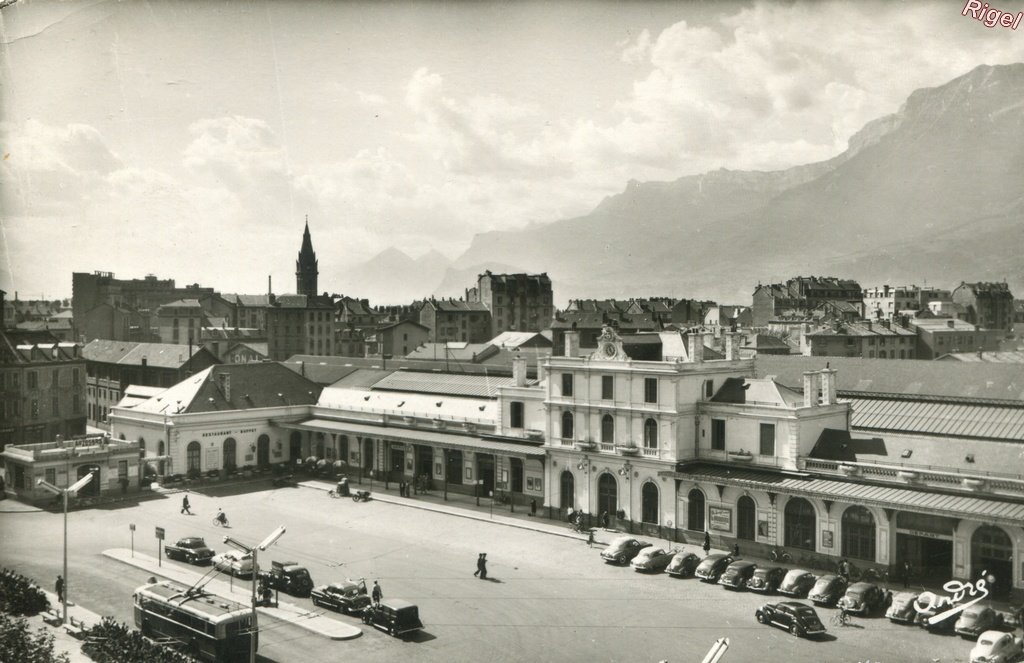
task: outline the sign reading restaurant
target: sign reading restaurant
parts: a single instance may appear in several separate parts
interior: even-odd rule
[[[258,432],[256,428],[250,428],[246,429],[242,429],[235,431],[227,430],[229,431],[219,431],[205,432],[200,435],[203,437],[226,437],[232,435],[239,435]]]

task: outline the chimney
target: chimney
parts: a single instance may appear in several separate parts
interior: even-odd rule
[[[268,274],[268,297],[273,294],[272,293],[272,276]]]
[[[703,339],[703,335],[699,333],[693,333],[686,336],[689,357],[691,362],[695,363],[699,363],[703,362],[703,352],[704,346]]]
[[[527,361],[525,357],[517,355],[512,359],[513,377],[514,386],[519,387],[526,387],[527,365]]]
[[[951,319],[947,321],[947,326],[950,330],[955,328],[955,320]]]
[[[735,334],[731,332],[724,333],[725,339],[724,343],[725,355],[726,360],[732,361],[737,359],[736,353]]]
[[[837,392],[835,375],[838,372],[834,369],[827,368],[820,371],[822,402],[823,405],[829,405],[836,404],[837,401],[836,390]]]
[[[819,381],[820,377],[819,373],[813,372],[803,372],[804,390],[803,388],[804,402],[804,407],[813,407],[818,405],[819,401]]]
[[[573,330],[565,332],[565,357],[577,357],[579,354],[579,350],[580,340],[578,331]]]

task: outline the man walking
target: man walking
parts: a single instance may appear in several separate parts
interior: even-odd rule
[[[473,575],[478,578],[483,568],[483,560],[484,554],[479,552],[476,566],[477,566],[476,570]]]
[[[60,574],[58,574],[55,585],[55,590],[57,595],[58,603],[63,604],[64,602],[64,580]]]
[[[709,553],[711,546],[711,542],[709,532],[706,531],[705,534],[703,546],[702,546],[706,556]]]
[[[380,586],[377,580],[375,580],[372,589],[371,596],[374,606],[379,608],[382,597],[382,591]]]
[[[182,502],[181,513],[184,514],[192,515],[190,509],[190,505],[189,500],[187,494],[184,494]]]
[[[591,529],[588,533],[588,547],[592,548],[595,538],[593,529]]]
[[[486,557],[486,553],[481,553],[479,564],[480,566],[480,579],[487,579]]]

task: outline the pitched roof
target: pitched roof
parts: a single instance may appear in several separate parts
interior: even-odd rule
[[[803,406],[803,395],[769,379],[727,378],[711,399],[712,402],[757,405],[791,409]]]
[[[499,387],[514,386],[513,378],[500,376],[478,375],[439,374],[408,371],[394,371],[374,384],[371,388],[375,391],[380,390],[411,392],[470,397],[495,398]],[[536,380],[527,380],[527,387],[536,384]]]
[[[1024,350],[1010,351],[967,352],[947,353],[937,358],[937,360],[976,363],[1008,363],[1019,364],[1024,363]]]
[[[143,343],[97,339],[88,343],[82,350],[82,354],[85,359],[93,362],[141,366],[144,359],[148,366],[177,369],[186,365],[190,358],[189,351],[191,346],[184,344]],[[191,347],[193,357],[200,353],[208,353],[212,358],[213,354],[201,346],[195,346]]]
[[[172,414],[182,412],[192,413],[277,407],[287,405],[316,404],[321,391],[320,386],[275,362],[255,362],[243,364],[226,364],[213,366],[185,379],[135,407],[136,411]]]
[[[867,359],[862,358],[765,355],[758,354],[754,361],[755,376],[774,376],[777,382],[802,390],[804,371],[819,370],[828,366],[837,370],[836,377],[839,392],[870,392],[892,394],[928,395],[1024,401],[1024,376],[1019,365],[1011,364],[910,360]]]

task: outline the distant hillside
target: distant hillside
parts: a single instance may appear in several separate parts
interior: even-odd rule
[[[372,305],[408,303],[415,299],[422,299],[434,293],[434,287],[441,279],[451,261],[439,252],[433,250],[416,259],[395,248],[388,248],[376,256],[341,275],[337,284],[331,283],[329,287],[336,291],[350,296],[369,299]]]

